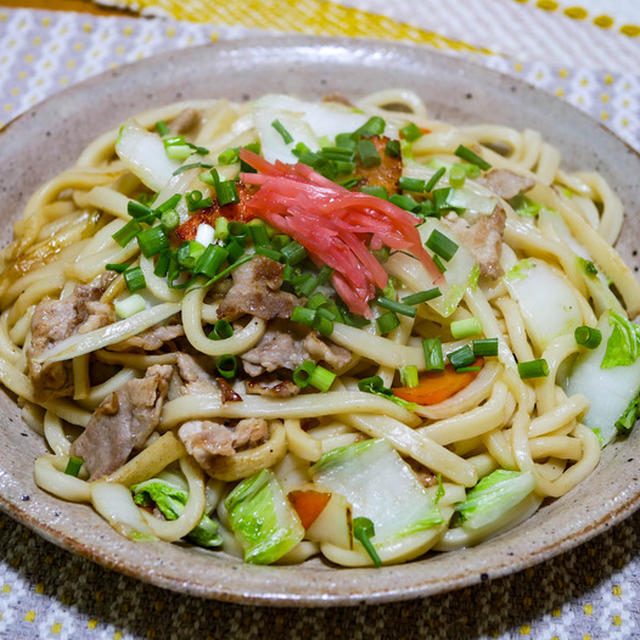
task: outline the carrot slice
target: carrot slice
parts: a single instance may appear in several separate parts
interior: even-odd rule
[[[420,374],[418,387],[399,387],[393,389],[394,395],[406,401],[422,405],[430,405],[439,403],[447,399],[463,389],[475,379],[479,372],[475,371],[457,373],[451,365],[447,364],[444,371],[433,371]],[[483,358],[478,358],[473,366],[482,366]]]
[[[302,526],[306,529],[310,527],[324,509],[331,498],[331,494],[312,490],[297,490],[289,493],[288,498],[300,518]]]

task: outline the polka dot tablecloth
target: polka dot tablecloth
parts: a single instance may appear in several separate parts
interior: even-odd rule
[[[167,0],[123,0],[120,4],[157,18],[103,17],[72,13],[0,8],[0,127],[48,96],[101,71],[163,51],[261,33],[302,32],[405,40],[463,57],[523,79],[571,102],[640,150],[640,3],[636,0],[578,0],[574,3],[549,0],[420,0],[340,0],[229,0],[222,2]],[[638,513],[608,532],[573,551],[521,573],[453,593],[407,603],[326,610],[273,609],[219,604],[164,591],[116,574],[59,549],[0,514],[0,639],[5,640],[65,639],[194,638],[198,639],[283,637],[302,638],[458,638],[625,639],[640,638],[640,517]]]

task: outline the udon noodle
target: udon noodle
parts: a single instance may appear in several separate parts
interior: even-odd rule
[[[181,102],[142,113],[90,143],[73,166],[46,183],[31,197],[4,253],[0,287],[0,380],[17,397],[24,421],[43,436],[50,451],[34,463],[37,485],[64,500],[89,504],[119,532],[135,540],[183,541],[259,563],[298,563],[318,554],[339,566],[362,566],[394,563],[479,543],[529,518],[546,499],[565,495],[597,468],[601,447],[632,427],[638,410],[640,331],[628,320],[640,312],[640,285],[613,247],[624,219],[621,202],[598,173],[562,169],[560,152],[536,132],[497,125],[457,126],[431,118],[422,100],[408,90],[387,90],[349,102],[338,96],[317,104],[274,94],[243,105],[223,99]]]

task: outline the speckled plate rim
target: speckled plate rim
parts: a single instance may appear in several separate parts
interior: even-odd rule
[[[27,197],[41,182],[71,164],[85,144],[129,114],[177,99],[218,95],[241,99],[271,90],[320,95],[336,90],[356,95],[389,85],[379,74],[393,69],[394,86],[416,86],[422,82],[438,93],[427,97],[437,113],[456,121],[487,120],[541,129],[575,160],[591,149],[593,162],[583,162],[586,168],[596,167],[608,175],[625,157],[623,176],[613,175],[612,184],[626,203],[640,202],[640,192],[632,177],[640,174],[640,156],[602,126],[565,103],[522,82],[468,62],[417,47],[376,41],[291,36],[257,38],[172,52],[101,74],[50,98],[12,122],[0,135],[0,164],[10,160],[29,161],[29,176],[14,166],[0,178],[0,190],[4,197],[0,219],[16,218]],[[432,595],[512,573],[552,557],[591,538],[631,514],[640,504],[640,481],[635,458],[640,459],[640,439],[637,434],[605,450],[600,469],[583,483],[584,492],[573,491],[540,511],[530,521],[480,546],[384,569],[333,569],[316,559],[297,567],[252,567],[225,556],[195,552],[163,543],[137,544],[122,538],[86,506],[65,503],[36,488],[32,478],[32,459],[45,448],[38,436],[15,426],[20,417],[13,398],[3,391],[0,395],[0,452],[0,508],[53,543],[134,578],[181,593],[239,603],[284,606],[327,606],[392,601]],[[202,80],[202,66],[211,65],[211,78],[220,81],[215,89],[164,79],[158,91],[158,76],[198,69]],[[253,79],[249,90],[242,80],[242,74]],[[629,233],[623,235],[623,249],[629,248]],[[49,142],[44,152],[38,150],[44,138]],[[464,102],[474,92],[478,103]],[[333,65],[341,72],[330,74],[328,65]],[[626,227],[638,230],[637,220]]]

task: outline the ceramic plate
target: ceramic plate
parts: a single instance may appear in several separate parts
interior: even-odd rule
[[[635,215],[640,197],[640,159],[632,150],[590,118],[545,93],[494,72],[420,48],[367,41],[288,37],[258,39],[179,51],[106,73],[59,94],[20,117],[0,135],[0,215],[4,245],[10,240],[11,222],[17,219],[28,197],[41,183],[72,164],[86,143],[136,112],[181,99],[219,97],[244,100],[269,92],[286,92],[312,99],[336,91],[352,97],[392,86],[413,88],[425,99],[433,115],[458,123],[487,121],[540,131],[562,151],[567,168],[599,169],[623,200],[628,215],[618,246],[626,260],[635,265],[631,240],[640,233],[640,222]],[[33,460],[45,450],[42,439],[22,424],[14,398],[0,390],[0,508],[56,544],[136,578],[184,593],[243,603],[311,606],[390,601],[425,596],[514,572],[567,550],[628,516],[640,503],[640,430],[605,450],[598,470],[567,495],[543,508],[522,525],[477,547],[383,569],[335,569],[316,558],[296,567],[265,567],[245,565],[225,555],[195,551],[164,543],[135,544],[120,536],[86,505],[65,503],[39,490],[33,483]]]

